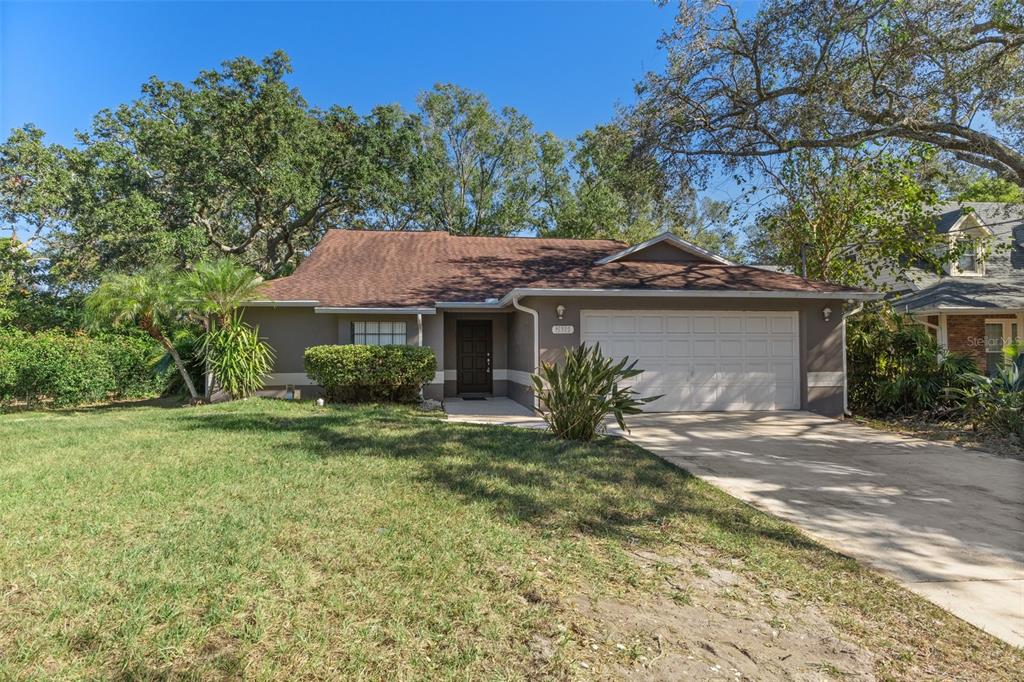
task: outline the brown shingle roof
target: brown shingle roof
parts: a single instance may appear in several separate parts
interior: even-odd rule
[[[501,297],[514,288],[647,289],[681,289],[719,291],[840,292],[846,289],[828,283],[805,280],[796,276],[746,266],[688,262],[619,261],[599,266],[594,262],[627,247],[619,241],[525,238],[459,237],[443,232],[394,232],[331,230],[292,275],[266,283],[262,295],[270,301],[313,300],[326,307],[399,307],[432,306],[435,302],[476,301]]]

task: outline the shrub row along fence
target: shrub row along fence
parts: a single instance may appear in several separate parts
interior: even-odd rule
[[[159,394],[166,384],[166,375],[153,370],[154,360],[160,353],[159,347],[149,339],[116,335],[93,337],[84,334],[49,331],[30,334],[13,329],[2,329],[0,333],[0,403],[20,402],[31,406],[45,403],[59,408],[116,399],[148,397]]]
[[[425,347],[405,346],[322,345],[308,348],[304,356],[305,370],[309,377],[323,388],[326,400],[334,402],[377,401],[410,402],[418,400],[421,388],[432,379],[436,370],[436,359],[432,350]]]

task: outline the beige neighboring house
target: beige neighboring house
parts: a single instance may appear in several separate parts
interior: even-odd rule
[[[845,408],[844,311],[879,295],[734,263],[667,233],[634,247],[616,241],[452,236],[445,232],[384,232],[331,230],[291,276],[266,283],[261,299],[247,306],[245,315],[276,350],[276,361],[265,392],[274,396],[296,388],[307,398],[320,391],[304,373],[303,351],[316,344],[405,344],[430,346],[437,356],[436,374],[424,391],[431,398],[505,396],[534,407],[529,378],[541,362],[558,361],[566,348],[599,343],[607,355],[636,359],[644,373],[633,383],[643,395],[664,395],[646,407],[653,411],[806,410],[839,417]]]
[[[999,203],[966,202],[941,206],[936,210],[936,225],[939,233],[946,235],[951,245],[965,239],[971,240],[973,246],[957,262],[949,264],[940,275],[915,270],[907,280],[889,283],[898,295],[892,302],[897,310],[908,313],[931,330],[944,349],[972,357],[981,371],[990,373],[998,366],[1004,346],[1024,336],[1024,206]]]

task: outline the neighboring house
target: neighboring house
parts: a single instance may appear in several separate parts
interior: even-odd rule
[[[943,205],[937,209],[936,227],[953,245],[964,239],[971,240],[971,246],[957,262],[949,264],[941,275],[915,270],[908,281],[893,281],[888,284],[897,294],[892,303],[897,310],[908,313],[931,330],[942,347],[950,351],[971,356],[982,371],[992,372],[999,363],[1003,347],[1024,336],[1024,206],[998,203],[968,203]]]
[[[423,344],[436,351],[436,378],[423,390],[428,397],[505,395],[533,407],[530,376],[539,363],[559,360],[564,348],[599,343],[607,355],[635,358],[644,374],[632,382],[643,395],[665,395],[647,407],[653,411],[805,409],[841,417],[845,403],[844,307],[878,295],[732,263],[667,233],[633,248],[616,241],[451,236],[445,232],[383,232],[331,230],[292,275],[265,284],[264,299],[248,305],[245,315],[276,350],[275,366],[266,386],[270,394],[280,394],[290,386],[302,389],[304,398],[318,391],[304,373],[303,351],[315,344]]]

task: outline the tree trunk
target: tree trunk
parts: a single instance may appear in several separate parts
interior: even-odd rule
[[[149,319],[144,318],[139,322],[142,329],[163,346],[171,356],[190,394],[191,402],[194,403],[200,402],[200,397],[192,381],[188,371],[177,351],[172,344]]]
[[[164,339],[165,347],[170,354],[182,377],[189,391],[192,402],[199,402],[200,398],[190,376],[188,371],[174,346],[168,340]]]

